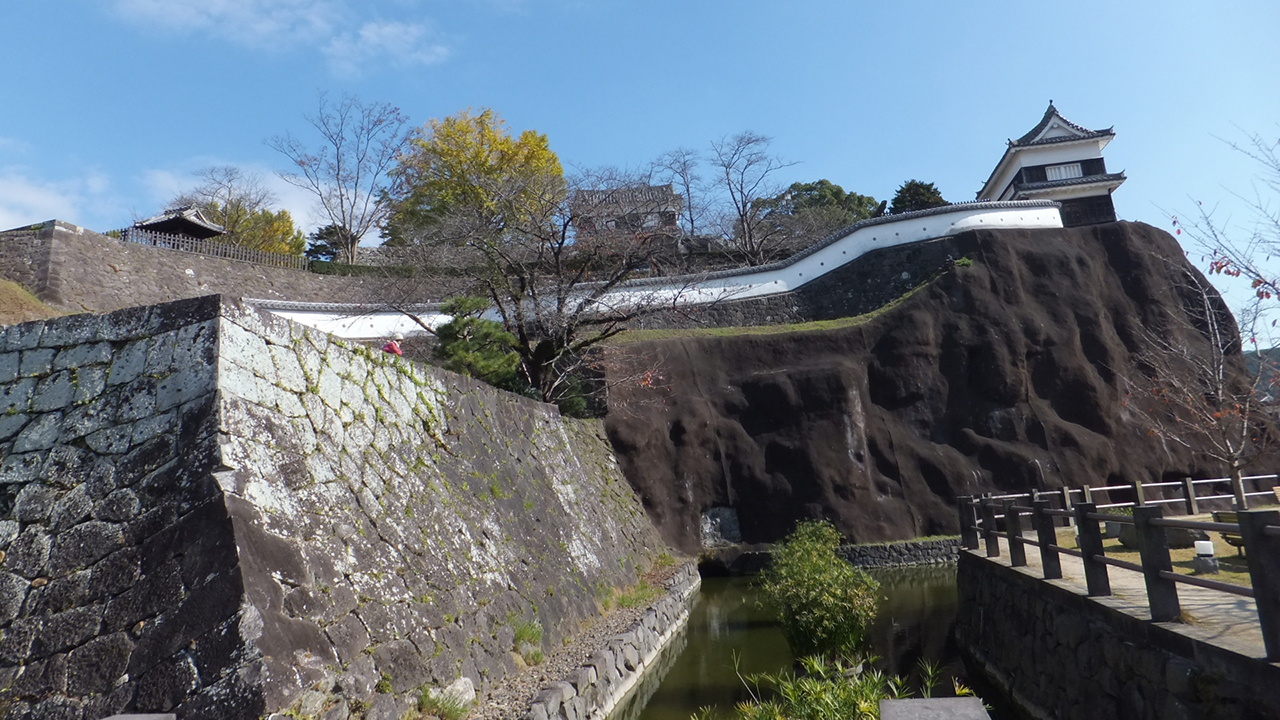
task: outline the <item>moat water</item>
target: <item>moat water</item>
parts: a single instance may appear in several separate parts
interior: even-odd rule
[[[705,578],[686,627],[669,644],[633,692],[612,714],[608,720],[687,720],[704,707],[714,707],[716,716],[728,717],[736,704],[751,697],[741,678],[751,674],[792,669],[795,660],[775,618],[759,605],[752,578]],[[880,658],[877,666],[886,673],[908,677],[911,689],[917,687],[916,670],[921,659],[938,664],[943,669],[934,695],[951,695],[952,677],[963,680],[963,669],[951,634],[958,603],[954,565],[871,570],[871,574],[881,583],[881,604],[870,634],[870,651]]]

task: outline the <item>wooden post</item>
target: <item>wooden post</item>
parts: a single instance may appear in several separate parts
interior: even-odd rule
[[[1055,546],[1057,541],[1054,517],[1049,515],[1045,511],[1051,508],[1051,502],[1047,499],[1037,499],[1033,503],[1033,511],[1032,518],[1040,548],[1044,579],[1057,579],[1062,577],[1060,558]]]
[[[1141,481],[1134,481],[1131,485],[1133,490],[1135,507],[1145,505],[1145,501],[1143,487]]]
[[[1071,493],[1070,488],[1063,486],[1061,494],[1063,500],[1062,509],[1067,510],[1072,510],[1073,506],[1071,498]],[[1072,518],[1067,518],[1066,523],[1068,527],[1072,526],[1074,521]]]
[[[1087,503],[1094,503],[1094,500],[1092,496],[1092,490],[1091,486],[1086,485],[1081,488],[1082,490],[1083,501]]]
[[[1275,510],[1238,511],[1238,518],[1254,593],[1267,660],[1273,662],[1280,660],[1280,538],[1267,535],[1264,530],[1267,525],[1280,526],[1280,513]]]
[[[1019,511],[1015,509],[1015,501],[1011,499],[1006,499],[1003,504],[1006,529],[1009,534],[1009,541],[1010,563],[1012,567],[1026,566],[1025,546],[1022,537],[1022,527]]]
[[[1107,565],[1093,558],[1104,555],[1101,531],[1098,520],[1087,518],[1089,513],[1096,513],[1096,505],[1091,503],[1082,503],[1075,506],[1077,525],[1079,529],[1078,539],[1083,558],[1083,562],[1089,596],[1107,596],[1111,594]]]
[[[987,557],[999,557],[1000,555],[994,510],[994,500],[987,498],[983,498],[981,502],[982,519],[985,538],[986,553]]]
[[[1198,504],[1195,494],[1195,487],[1191,477],[1185,477],[1183,480],[1183,485],[1185,500],[1186,511],[1188,515],[1199,515]]]
[[[1172,622],[1180,619],[1181,613],[1176,582],[1159,576],[1161,572],[1172,572],[1167,535],[1165,528],[1150,524],[1152,519],[1163,517],[1163,505],[1146,505],[1133,508],[1133,514],[1151,615],[1154,622]]]
[[[958,510],[963,548],[970,550],[977,550],[979,546],[979,539],[975,513],[975,502],[973,496],[960,496],[958,500]]]

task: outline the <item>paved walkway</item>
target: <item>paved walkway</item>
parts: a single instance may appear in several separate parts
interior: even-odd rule
[[[1254,599],[1179,583],[1177,587],[1180,604],[1185,616],[1191,616],[1191,623],[1159,623],[1162,627],[1220,646],[1249,657],[1265,659],[1265,652]],[[1118,611],[1149,621],[1150,615],[1143,576],[1138,572],[1107,566],[1113,596],[1093,598]],[[1086,584],[1082,560],[1060,553],[1063,579],[1048,581],[1081,594],[1086,594]],[[1039,547],[1026,545],[1027,566],[1019,569],[1038,578],[1043,578]],[[1008,566],[1009,558],[1007,540],[1000,538],[1000,557],[991,559]],[[979,555],[985,555],[985,544],[980,543]],[[1024,537],[1035,540],[1034,534],[1025,532]]]

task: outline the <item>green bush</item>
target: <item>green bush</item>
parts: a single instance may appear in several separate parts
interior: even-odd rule
[[[869,668],[869,661],[848,664],[810,656],[799,659],[803,672],[801,676],[788,672],[754,675],[743,679],[751,695],[751,700],[740,703],[734,709],[733,720],[879,720],[879,700],[910,697],[907,680]],[[919,694],[926,698],[931,697],[940,673],[937,666],[922,660],[919,667],[920,681]],[[690,720],[714,720],[715,716],[710,708],[704,708]],[[972,695],[971,689],[953,681],[953,691],[957,696]]]
[[[855,657],[863,643],[867,626],[874,619],[879,584],[864,572],[852,566],[837,553],[842,537],[830,523],[823,521],[807,521],[799,524],[794,532],[775,549],[771,566],[760,575],[761,588],[768,603],[774,607],[793,651],[797,656],[816,655]]]
[[[383,266],[353,265],[321,260],[312,260],[309,264],[309,268],[312,273],[325,275],[386,277],[399,278],[409,278],[415,276],[415,268],[411,266]]]

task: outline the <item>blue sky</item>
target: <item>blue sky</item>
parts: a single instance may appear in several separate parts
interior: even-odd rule
[[[1279,4],[1273,0],[1063,2],[772,2],[700,0],[48,0],[0,5],[0,93],[0,228],[57,218],[103,231],[159,210],[172,195],[195,184],[189,173],[210,164],[236,164],[269,175],[285,165],[263,140],[288,131],[305,137],[304,113],[314,111],[319,90],[396,104],[417,124],[470,107],[494,107],[514,129],[545,132],[566,166],[636,166],[674,147],[706,148],[709,141],[747,129],[773,137],[775,153],[795,162],[782,181],[828,179],[848,189],[886,199],[909,177],[934,182],[950,200],[971,200],[1004,150],[1004,142],[1035,125],[1051,97],[1065,117],[1090,128],[1114,126],[1118,136],[1106,152],[1109,169],[1126,171],[1130,179],[1114,196],[1121,217],[1168,226],[1162,210],[1187,210],[1192,197],[1219,204],[1220,217],[1244,218],[1230,191],[1247,192],[1255,169],[1216,138],[1240,139],[1246,131],[1280,137]],[[315,222],[307,197],[272,178],[283,204],[308,226]]]

